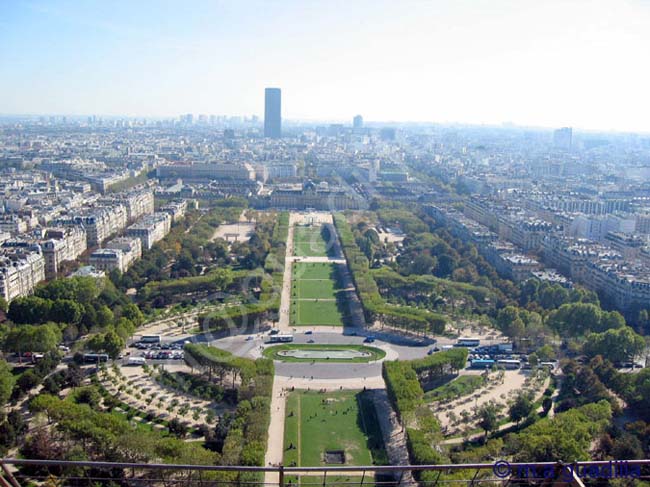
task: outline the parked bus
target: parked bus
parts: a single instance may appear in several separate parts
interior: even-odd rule
[[[455,346],[460,347],[476,347],[480,346],[480,339],[476,338],[459,338],[456,343]]]
[[[92,363],[107,362],[109,358],[108,354],[87,353],[83,355],[83,359],[85,363]]]
[[[161,343],[161,336],[159,335],[142,335],[140,339],[140,343],[159,344]]]
[[[497,362],[498,365],[503,367],[506,369],[518,369],[521,367],[521,363],[519,360],[513,359],[499,359]]]
[[[495,360],[487,359],[475,359],[470,362],[470,368],[477,369],[490,369],[495,364]]]
[[[292,342],[294,338],[293,335],[289,334],[277,334],[275,335],[269,336],[269,342],[272,343],[281,343]]]

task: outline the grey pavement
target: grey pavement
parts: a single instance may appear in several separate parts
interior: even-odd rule
[[[384,440],[384,445],[391,465],[410,465],[405,433],[391,405],[385,389],[376,389],[371,391],[372,396],[376,411],[376,414]],[[401,480],[400,485],[414,485],[414,481],[411,472],[405,472],[399,477]]]

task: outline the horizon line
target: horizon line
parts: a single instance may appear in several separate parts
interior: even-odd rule
[[[510,129],[526,129],[543,131],[564,128],[570,128],[575,132],[616,134],[621,135],[639,135],[650,136],[650,130],[635,129],[599,128],[591,128],[576,126],[568,124],[554,126],[546,125],[525,124],[512,121],[492,122],[442,121],[422,120],[370,120],[363,118],[364,127],[369,124],[388,125],[392,124],[399,125],[461,126],[468,127],[484,127]],[[88,118],[93,116],[102,118],[117,119],[128,119],[135,120],[139,119],[163,121],[178,120],[185,115],[201,115],[232,118],[250,118],[256,116],[263,125],[264,115],[248,114],[232,115],[182,112],[175,115],[139,115],[86,113],[82,114],[74,113],[0,113],[0,118],[13,118],[58,117]],[[347,118],[325,119],[292,117],[282,118],[282,123],[307,124],[326,123],[351,125],[350,120],[359,113]],[[195,120],[194,124],[198,125]]]

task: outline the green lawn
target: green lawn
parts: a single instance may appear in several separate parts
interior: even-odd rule
[[[324,242],[321,232],[322,232],[322,226],[320,225],[318,226],[298,226],[294,227],[294,241],[296,242],[315,241],[320,240]]]
[[[265,348],[263,355],[266,357],[287,362],[311,362],[315,360],[317,362],[341,362],[360,363],[379,360],[385,356],[385,352],[378,348],[361,345],[347,345],[325,344],[286,344],[282,345],[278,345]],[[287,350],[330,350],[334,351],[345,350],[354,350],[368,353],[371,355],[367,357],[341,358],[333,359],[320,358],[316,359],[308,358],[291,357],[279,355],[278,352]]]
[[[346,459],[346,465],[370,465],[374,462],[371,450],[376,450],[379,462],[385,457],[381,436],[378,432],[372,402],[363,397],[364,393],[351,391],[337,392],[323,394],[313,391],[297,391],[290,394],[287,399],[284,441],[284,465],[311,466],[324,466],[324,453],[329,450],[344,450]]]
[[[289,485],[288,482],[291,481],[291,486],[308,487],[323,487],[323,475],[319,475],[303,476],[305,475],[299,477],[295,476],[285,476],[285,485]],[[353,487],[359,487],[361,482],[362,477],[358,476],[338,476],[330,473],[325,480],[325,486],[340,487],[344,487],[348,486]],[[372,487],[373,485],[374,474],[370,472],[365,475],[363,486]]]
[[[302,242],[294,242],[294,255],[301,257],[322,257],[327,256],[327,251],[325,243],[321,240],[322,241]]]
[[[337,300],[330,300],[326,301],[320,300],[297,300],[293,299],[291,305],[291,324],[295,326],[325,325],[336,326],[344,326],[342,313],[338,310]]]
[[[336,266],[341,264],[319,263],[306,263],[294,263],[292,270],[292,280],[305,279],[335,279],[337,275],[337,268]]]
[[[326,256],[334,253],[334,243],[329,237],[323,238],[322,231],[325,225],[310,227],[296,226],[294,229],[294,255],[306,257],[309,256]]]
[[[295,227],[294,232],[294,256],[327,256],[327,243],[323,238],[321,234],[321,226],[317,227]]]
[[[336,299],[336,293],[339,289],[336,283],[330,279],[304,280],[293,281],[292,288],[292,297],[299,299]]]
[[[292,281],[291,324],[295,326],[327,325],[342,326],[344,319],[337,303],[344,301],[346,296],[338,292],[339,288],[337,280],[339,274],[337,264],[321,263],[296,263],[293,268]]]

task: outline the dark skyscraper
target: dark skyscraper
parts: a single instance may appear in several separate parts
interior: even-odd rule
[[[265,88],[265,106],[264,129],[264,136],[272,138],[281,138],[281,90],[278,88]]]

